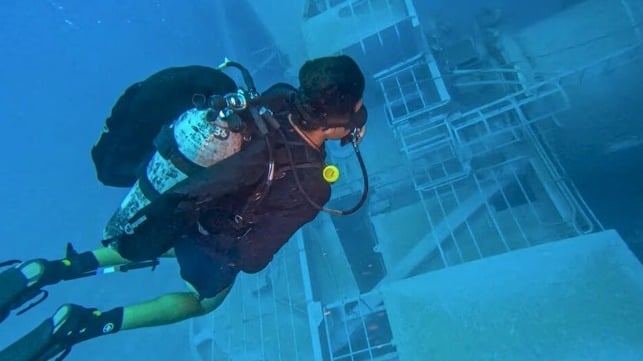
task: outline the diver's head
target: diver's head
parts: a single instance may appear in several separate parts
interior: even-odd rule
[[[305,131],[323,131],[327,139],[341,139],[355,129],[362,128],[366,121],[366,113],[362,103],[362,99],[365,87],[365,78],[360,68],[353,59],[345,55],[324,57],[308,61],[300,68],[299,77],[300,86],[295,96],[295,106],[293,120],[298,127]]]

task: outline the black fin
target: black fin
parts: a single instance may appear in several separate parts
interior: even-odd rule
[[[5,270],[0,273],[0,322],[4,321],[12,310],[17,309],[29,301],[34,300],[26,307],[21,310],[17,311],[17,315],[22,314],[45,300],[48,296],[48,292],[41,289],[43,286],[56,283],[61,280],[54,274],[45,275],[46,268],[50,266],[51,262],[41,259],[36,259],[27,262],[17,267],[12,267]],[[31,263],[39,263],[41,268],[41,273],[37,275],[33,284],[29,285],[30,281],[21,270],[24,267]],[[9,261],[2,264],[8,265]]]
[[[0,352],[0,361],[44,361],[56,358],[60,361],[68,352],[68,348],[56,344],[53,335],[53,323],[51,319],[47,319],[27,334]]]

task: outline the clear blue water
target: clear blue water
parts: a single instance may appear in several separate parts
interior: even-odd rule
[[[155,1],[5,0],[0,5],[0,197],[3,202],[0,208],[0,258],[61,257],[66,242],[72,242],[80,249],[96,248],[104,224],[124,194],[123,190],[104,187],[96,181],[89,153],[115,100],[127,86],[162,68],[190,64],[217,65],[227,56],[252,66],[265,59],[265,48],[272,40],[245,2],[228,0]],[[641,260],[643,256],[643,112],[641,73],[636,80],[626,76],[613,78],[607,86],[615,88],[614,96],[626,100],[626,106],[615,107],[614,119],[595,127],[578,120],[573,126],[584,131],[561,132],[554,143],[570,176],[605,227],[617,229]],[[58,285],[46,303],[22,316],[9,319],[0,327],[0,348],[37,325],[62,303],[73,302],[103,309],[137,301],[182,288],[176,267],[168,266],[151,273],[143,272],[86,280]],[[176,326],[123,333],[79,345],[68,359],[101,361],[116,358],[170,360],[187,360],[188,331],[185,323]],[[520,1],[498,0],[477,4],[475,0],[418,1],[416,5],[421,18],[434,14],[458,32],[467,33],[480,6],[500,7],[510,20],[509,26],[520,29],[579,1],[563,0]],[[281,79],[287,62],[282,53],[257,70],[256,78],[261,88]],[[280,16],[276,13],[259,16]]]

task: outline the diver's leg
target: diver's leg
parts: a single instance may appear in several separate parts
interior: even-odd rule
[[[174,243],[174,247],[165,256],[175,256],[180,266],[180,275],[192,292],[168,294],[148,302],[123,308],[124,312],[122,328],[129,329],[169,324],[208,313],[217,308],[223,301],[227,295],[239,271],[232,259],[226,254],[212,253],[200,242],[191,237],[182,237]]]
[[[100,267],[109,267],[133,263],[124,258],[115,250],[109,247],[102,247],[93,251],[78,253],[68,244],[65,258],[57,260],[33,259],[18,264],[0,272],[0,323],[4,320],[12,309],[18,308],[30,300],[37,298],[39,295],[43,295],[41,299],[35,302],[36,304],[43,300],[46,295],[41,289],[46,286],[52,285],[64,280],[69,280],[88,273],[95,271]],[[170,249],[161,257],[174,257],[174,250]]]
[[[168,252],[168,257],[175,253],[181,269],[181,275],[193,292],[175,293],[167,294],[147,302],[113,309],[105,312],[70,304],[61,306],[52,318],[46,320],[30,333],[7,348],[0,352],[0,361],[25,361],[40,360],[43,355],[53,355],[70,350],[74,344],[93,338],[125,330],[170,324],[205,314],[217,308],[223,301],[230,290],[238,272],[236,265],[228,255],[208,254],[197,241],[187,238],[177,241],[173,252]],[[117,256],[109,251],[100,249],[94,253],[98,261],[107,264],[120,261]]]
[[[73,345],[97,337],[115,333],[119,331],[145,327],[150,327],[170,324],[209,313],[215,309],[223,302],[231,287],[230,285],[211,298],[201,299],[197,294],[188,292],[167,294],[148,302],[124,307],[120,307],[104,312],[72,304],[62,305],[52,317],[44,321],[32,331],[0,352],[0,361],[23,361],[46,360],[70,351]]]
[[[29,361],[46,359],[70,350],[73,345],[83,341],[123,330],[166,325],[202,315],[212,311],[221,304],[229,292],[239,270],[226,255],[209,255],[200,248],[198,242],[188,239],[184,239],[178,242],[173,252],[168,252],[167,257],[175,254],[181,268],[181,275],[188,285],[192,292],[176,293],[167,294],[147,302],[113,309],[105,312],[69,304],[58,309],[54,316],[46,320],[31,332],[0,352],[0,361]],[[100,262],[106,264],[119,261],[118,257],[106,249],[95,252]]]
[[[110,247],[101,247],[91,252],[96,259],[98,263],[99,267],[107,267],[125,264],[132,263],[132,261],[128,260],[120,255],[116,250]],[[160,257],[164,258],[176,258],[175,253],[173,248],[166,252]]]
[[[130,261],[124,258],[115,250],[109,247],[101,247],[91,252],[96,259],[99,267],[107,267],[125,264],[130,263]]]
[[[214,297],[200,300],[197,294],[189,292],[167,294],[148,302],[125,307],[123,313],[122,330],[126,330],[146,327],[166,325],[178,322],[195,317],[207,314],[217,308],[223,301],[229,292],[230,288],[229,286]]]
[[[31,300],[40,297],[36,304],[44,300],[46,293],[42,291],[42,287],[55,284],[63,280],[71,279],[83,274],[97,269],[100,264],[92,252],[77,253],[69,243],[66,253],[66,257],[62,259],[51,261],[43,259],[35,259],[23,262],[4,270],[0,274],[0,322],[4,320],[12,309],[16,309]]]
[[[120,265],[125,264],[132,263],[131,261],[121,256],[114,248],[108,246],[96,249],[91,252],[96,259],[99,267],[107,267]],[[170,249],[160,257],[167,258],[174,258],[175,256],[174,249]]]

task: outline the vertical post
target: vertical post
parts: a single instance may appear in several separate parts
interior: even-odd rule
[[[310,273],[307,260],[303,236],[301,230],[298,230],[295,235],[297,242],[298,251],[300,262],[300,267],[302,274],[302,279],[307,309],[307,314],[309,319],[309,323],[314,361],[323,361],[322,358],[319,330],[318,331],[319,322],[316,317],[314,317],[313,312],[315,309],[321,314],[318,303],[315,302],[313,298],[312,287],[310,279]]]

